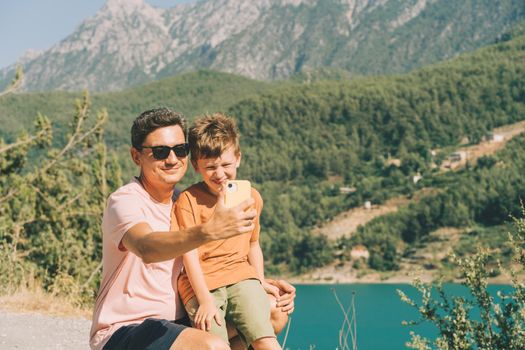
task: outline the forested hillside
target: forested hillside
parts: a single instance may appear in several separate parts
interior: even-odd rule
[[[437,194],[427,196],[396,213],[379,218],[360,228],[352,239],[344,238],[339,244],[349,247],[358,243],[368,246],[371,252],[370,267],[381,270],[396,270],[403,256],[410,256],[413,247],[432,239],[428,236],[435,230],[448,227],[461,228],[469,231],[470,241],[491,249],[491,267],[497,269],[496,258],[508,260],[511,252],[510,247],[503,245],[508,233],[508,227],[499,225],[512,221],[512,217],[517,218],[523,214],[521,204],[525,197],[525,182],[523,175],[525,168],[525,136],[522,135],[511,141],[504,150],[495,155],[481,158],[474,167],[469,167],[459,173],[448,173],[424,182],[419,186],[430,186],[441,189]],[[476,247],[473,243],[470,247],[459,246],[453,248],[458,253],[473,252]]]
[[[244,137],[244,162],[241,174],[262,184],[263,195],[266,199],[266,214],[263,218],[263,224],[272,239],[267,248],[275,264],[284,261],[299,270],[330,261],[329,246],[323,237],[312,237],[307,233],[309,228],[345,209],[362,204],[366,199],[378,204],[390,196],[400,193],[410,194],[415,188],[409,177],[418,171],[425,176],[432,174],[431,164],[438,160],[431,157],[431,149],[457,144],[466,137],[473,143],[479,142],[493,127],[525,119],[525,36],[515,40],[490,47],[452,61],[427,68],[402,76],[356,80],[346,83],[325,83],[281,88],[270,94],[243,101],[230,109],[230,113],[238,118]],[[396,247],[394,236],[380,242],[377,237],[389,236],[375,227],[369,230],[367,245],[373,245],[378,254],[390,254]],[[338,186],[355,187],[357,191],[346,195],[340,194]],[[399,167],[387,162],[390,156],[401,160]],[[442,158],[448,155],[438,154],[436,158]],[[516,200],[515,196],[501,200]]]
[[[430,185],[453,191],[443,194],[443,207],[458,195],[462,204],[454,213],[457,221],[451,222],[433,218],[437,213],[433,207],[420,226],[403,227],[404,217],[412,224],[415,207],[386,223],[379,220],[364,228],[351,243],[364,242],[373,253],[371,264],[378,269],[394,269],[404,243],[411,244],[436,227],[478,221],[485,224],[499,223],[505,216],[508,202],[519,206],[516,195],[522,188],[516,177],[521,169],[486,158],[474,171],[440,178],[431,165],[443,158],[443,154],[431,155],[433,149],[456,145],[466,137],[476,143],[494,127],[525,119],[525,37],[518,37],[444,63],[418,70],[406,75],[335,81],[269,84],[207,71],[182,76],[117,93],[93,95],[93,111],[103,106],[107,108],[106,141],[111,151],[116,149],[120,164],[129,164],[127,149],[131,121],[144,109],[165,104],[192,116],[207,111],[225,110],[238,120],[242,135],[243,161],[240,176],[252,180],[264,197],[262,244],[270,272],[298,272],[328,263],[334,258],[334,246],[325,237],[312,234],[311,228],[344,210],[360,205],[366,200],[378,203],[395,194],[410,194],[418,188],[409,179],[418,170]],[[60,167],[38,180],[41,152],[12,154],[0,143],[0,164],[3,174],[0,201],[3,219],[22,212],[30,216],[23,225],[0,223],[9,229],[0,232],[0,242],[23,261],[23,270],[47,281],[52,286],[53,277],[65,274],[88,289],[97,282],[91,273],[100,259],[98,225],[102,197],[117,184],[118,167],[101,147],[102,133],[98,128],[89,134],[93,141],[77,143],[88,148],[69,153]],[[9,143],[15,141],[16,131],[27,129],[38,111],[53,118],[55,147],[62,147],[73,131],[66,127],[74,118],[72,94],[59,93],[10,95],[0,97],[0,118],[2,137]],[[79,199],[90,216],[84,220],[74,211],[75,221],[68,221],[69,210],[59,213],[51,209],[53,204],[73,203]],[[9,181],[17,181],[17,186],[25,183],[24,176],[31,176],[31,186],[42,186],[43,196],[30,187],[23,190],[30,201],[20,201],[10,193]],[[463,191],[476,192],[477,186],[491,188],[483,200]],[[82,189],[101,188],[93,203]],[[512,143],[508,152],[520,152],[521,143]],[[340,187],[355,188],[355,193],[341,193]],[[124,182],[132,175],[131,167],[124,171]],[[85,178],[77,184],[74,179],[80,171]],[[400,159],[399,166],[389,162],[390,158]],[[78,104],[77,115],[88,108]],[[61,154],[56,150],[49,153],[53,159]],[[497,179],[495,187],[488,186],[490,179]],[[78,266],[70,259],[87,262]],[[451,184],[470,182],[456,188]],[[33,209],[26,211],[25,205],[35,205]],[[69,227],[65,233],[59,230],[64,225]],[[519,167],[520,156],[512,155],[515,159]],[[76,253],[70,256],[63,253],[72,250]],[[55,186],[61,180],[66,186]],[[17,273],[10,268],[5,273]]]
[[[189,117],[209,111],[225,110],[235,103],[252,95],[263,93],[274,86],[269,83],[257,81],[230,74],[203,70],[198,72],[184,74],[123,91],[103,94],[92,94],[93,109],[103,108],[107,109],[110,118],[106,127],[106,140],[112,145],[128,144],[129,139],[129,130],[133,119],[143,111],[154,106],[167,105]],[[75,98],[81,97],[82,93],[54,92],[44,92],[40,93],[22,93],[10,95],[3,98],[0,104],[0,136],[7,140],[11,140],[31,122],[37,112],[50,116],[54,125],[60,130],[66,127],[72,118],[71,105]]]

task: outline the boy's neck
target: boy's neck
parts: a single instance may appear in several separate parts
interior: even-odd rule
[[[219,193],[211,188],[211,187],[206,184],[206,182],[202,181],[203,186],[207,192],[216,197],[220,194]]]

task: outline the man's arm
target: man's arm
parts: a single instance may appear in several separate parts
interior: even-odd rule
[[[283,280],[278,280],[266,279],[266,282],[270,284],[279,288],[280,293],[280,297],[277,303],[277,308],[286,313],[291,314],[294,310],[294,300],[296,296],[296,289],[292,285],[287,282]]]
[[[207,223],[175,232],[163,232],[153,231],[149,224],[145,223],[139,223],[130,228],[124,235],[122,239],[122,243],[126,249],[140,257],[146,263],[158,262],[168,260],[179,256],[205,243],[215,240],[223,239],[244,233],[250,232],[254,229],[254,225],[253,221],[256,215],[256,209],[249,209],[253,204],[253,199],[249,199],[233,208],[229,209],[224,206],[223,201],[219,200],[215,212],[211,218]],[[219,197],[224,196],[221,193]]]

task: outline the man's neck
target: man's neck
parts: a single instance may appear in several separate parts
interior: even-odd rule
[[[147,193],[155,200],[161,203],[165,204],[169,204],[172,202],[172,198],[174,189],[174,186],[166,185],[158,186],[160,185],[154,185],[150,183],[140,175],[137,179],[141,184]]]

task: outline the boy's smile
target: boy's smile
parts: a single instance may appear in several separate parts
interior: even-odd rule
[[[232,180],[236,179],[236,172],[241,160],[241,154],[236,154],[233,146],[229,146],[218,158],[201,158],[196,160],[192,160],[192,163],[196,171],[201,174],[203,180],[211,192],[217,194],[220,190],[227,180]]]

